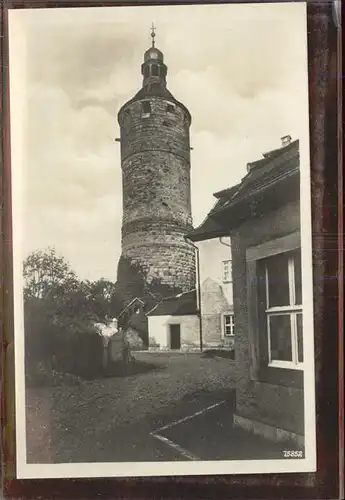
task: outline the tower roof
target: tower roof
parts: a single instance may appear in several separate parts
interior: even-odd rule
[[[158,61],[163,62],[164,60],[164,56],[162,52],[158,49],[156,47],[152,47],[148,49],[147,49],[145,53],[144,54],[144,62],[151,61]]]
[[[164,98],[173,102],[184,109],[191,122],[191,116],[187,108],[175,98],[167,88],[166,83],[167,67],[164,63],[164,57],[163,52],[158,49],[155,45],[155,27],[152,23],[151,31],[152,45],[144,52],[144,61],[141,67],[141,71],[143,78],[142,88],[136,93],[134,97],[125,103],[118,112],[121,113],[122,109],[133,102],[143,100],[147,98],[154,97]]]
[[[164,58],[163,54],[160,50],[155,47],[155,36],[156,36],[155,32],[156,28],[152,22],[151,30],[152,46],[145,52],[144,56],[144,60],[145,62],[150,61],[158,61],[163,62]]]
[[[157,97],[166,99],[171,101],[182,108],[183,108],[188,117],[191,123],[191,116],[189,110],[179,101],[178,101],[166,87],[162,87],[158,85],[153,84],[149,87],[144,87],[139,90],[132,99],[128,101],[120,108],[119,113],[128,105],[134,102],[144,100],[151,97]]]

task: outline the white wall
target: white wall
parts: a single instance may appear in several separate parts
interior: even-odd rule
[[[231,260],[231,248],[221,243],[218,238],[196,243],[199,249],[199,257],[200,275],[202,327],[203,341],[204,347],[209,346],[232,345],[234,339],[229,337],[223,338],[222,317],[222,313],[231,313],[233,310],[233,291],[232,282],[224,283],[222,273],[223,269],[222,262],[226,260]],[[161,349],[170,349],[169,324],[180,323],[181,327],[181,342],[182,348],[189,346],[199,347],[200,326],[199,319],[196,315],[188,316],[148,316],[149,328],[149,338],[154,338],[159,345]],[[230,243],[230,238],[221,238],[228,246]]]
[[[170,349],[170,330],[169,325],[174,324],[180,324],[181,338],[181,349],[194,348],[200,348],[199,337],[199,319],[197,315],[171,316],[165,315],[167,316],[148,316],[149,336],[150,344],[153,338],[158,345],[159,343],[159,349],[164,349],[162,350]]]

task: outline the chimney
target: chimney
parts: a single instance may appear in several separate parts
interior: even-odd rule
[[[292,139],[290,135],[286,135],[286,136],[281,137],[281,141],[282,147],[288,146],[291,142]]]

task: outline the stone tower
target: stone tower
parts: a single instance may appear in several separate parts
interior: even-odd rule
[[[140,267],[145,276],[146,283],[160,283],[165,285],[166,295],[170,295],[169,286],[173,292],[184,292],[195,288],[195,249],[183,237],[192,227],[190,175],[190,142],[189,131],[192,117],[186,107],[174,98],[167,88],[166,80],[167,70],[162,52],[155,47],[155,33],[152,29],[152,46],[145,52],[141,72],[143,76],[142,87],[134,97],[123,105],[118,114],[120,130],[123,200],[122,239],[122,252],[118,268],[118,284],[125,288],[131,278],[126,274],[124,268],[128,269],[128,262]]]

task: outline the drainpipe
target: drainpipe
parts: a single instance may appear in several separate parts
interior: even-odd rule
[[[219,237],[219,242],[223,245],[228,247],[231,248],[231,244],[229,244],[223,241],[222,238],[224,237]]]
[[[201,294],[200,273],[200,266],[199,249],[189,238],[185,237],[185,240],[192,246],[193,246],[196,251],[197,269],[197,308],[199,319],[199,331],[200,343],[200,347],[201,353],[203,350],[203,336],[202,325],[201,304]]]

